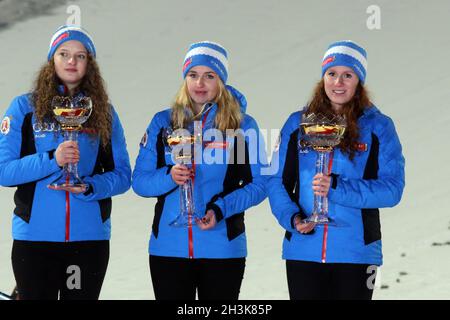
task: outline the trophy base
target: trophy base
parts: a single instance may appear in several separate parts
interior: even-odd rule
[[[79,178],[75,176],[69,176],[65,177],[63,176],[46,186],[50,189],[60,191],[66,191],[76,193],[81,193],[86,191],[88,187],[89,186],[85,183]]]
[[[310,223],[314,223],[318,226],[322,226],[326,225],[333,226],[337,226],[337,224],[335,220],[331,218],[328,215],[314,214],[309,217],[301,221],[300,223],[305,224]]]
[[[181,214],[174,220],[170,223],[169,222],[169,226],[176,227],[182,227],[195,226],[197,221],[201,219],[202,218],[198,216],[198,214],[193,213],[195,214],[187,215]]]

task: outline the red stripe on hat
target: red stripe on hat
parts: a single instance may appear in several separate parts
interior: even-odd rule
[[[183,67],[183,72],[185,71],[188,66],[192,63],[192,58],[189,58],[185,63]]]
[[[322,66],[322,67],[329,63],[334,61],[335,60],[335,56],[331,56],[329,57],[323,61]]]
[[[62,40],[68,37],[69,37],[69,33],[67,32],[64,33],[57,38],[52,44],[52,48],[53,47]]]

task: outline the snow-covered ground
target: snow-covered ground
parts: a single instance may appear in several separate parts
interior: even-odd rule
[[[381,287],[376,288],[374,299],[450,299],[450,196],[448,160],[449,150],[447,124],[450,120],[450,76],[447,65],[450,48],[450,2],[443,0],[424,1],[414,0],[291,1],[247,0],[210,1],[206,0],[136,0],[124,1],[116,0],[78,1],[55,7],[44,15],[37,15],[14,23],[6,19],[9,15],[1,7],[7,0],[1,0],[0,6],[0,112],[2,116],[13,97],[29,90],[38,69],[45,61],[49,39],[54,30],[69,18],[65,8],[73,3],[81,7],[81,23],[94,37],[99,61],[110,95],[123,123],[133,166],[138,152],[138,144],[152,115],[171,102],[181,82],[181,65],[188,45],[194,41],[209,40],[221,43],[228,49],[230,61],[229,82],[245,93],[249,102],[248,113],[256,118],[260,127],[268,130],[280,128],[291,112],[295,111],[308,100],[315,82],[319,80],[321,59],[328,44],[336,40],[351,39],[360,43],[367,49],[369,62],[367,84],[376,105],[394,120],[403,145],[406,162],[406,187],[401,204],[394,208],[381,210],[384,253],[384,263],[379,278]],[[111,259],[101,295],[101,299],[153,299],[148,263],[147,247],[153,212],[154,200],[140,198],[131,191],[113,200]],[[272,216],[267,201],[247,212],[246,219],[249,254],[241,295],[241,299],[288,299],[284,262],[280,258],[283,232]],[[14,189],[0,188],[0,290],[8,291],[15,285],[10,262],[12,201]],[[367,23],[374,15],[373,5],[380,9],[381,29],[369,29]]]

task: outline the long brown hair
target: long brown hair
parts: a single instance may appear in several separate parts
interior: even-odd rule
[[[224,132],[228,129],[238,129],[243,116],[242,115],[239,104],[220,79],[218,80],[219,86],[219,91],[214,102],[217,103],[218,108],[215,119],[215,125],[217,129]],[[195,120],[195,116],[193,110],[194,103],[189,95],[186,81],[184,81],[175,98],[175,100],[172,106],[172,124],[175,129],[182,128],[186,128],[191,121]]]
[[[88,53],[88,59],[86,73],[80,84],[74,92],[82,92],[92,99],[93,107],[91,115],[83,127],[89,129],[88,132],[94,131],[96,135],[98,135],[103,146],[107,144],[111,136],[112,126],[112,111],[108,96],[106,92],[104,80],[101,76],[97,61]],[[51,102],[53,97],[61,94],[58,90],[58,86],[62,84],[56,73],[54,62],[52,58],[49,62],[42,66],[35,81],[34,88],[32,91],[32,101],[34,105],[36,118],[39,123],[53,119],[53,114],[51,108]]]
[[[349,155],[350,159],[353,159],[357,150],[357,146],[359,137],[359,129],[357,123],[358,118],[362,115],[364,109],[368,108],[372,105],[369,98],[368,93],[364,86],[359,81],[353,97],[350,101],[343,106],[341,114],[346,116],[347,126],[344,137],[339,145],[341,150]],[[327,115],[333,114],[331,102],[325,91],[324,82],[322,78],[317,84],[314,90],[311,102],[308,105],[306,112],[307,114],[314,113],[321,113]]]

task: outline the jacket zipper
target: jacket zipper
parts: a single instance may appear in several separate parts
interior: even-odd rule
[[[323,241],[322,248],[322,263],[324,263],[326,262],[327,244],[328,229],[328,225],[327,223],[324,227]]]
[[[65,242],[69,242],[70,238],[70,195],[68,191],[66,191],[66,211],[65,236]]]
[[[66,213],[65,222],[65,242],[69,242],[70,240],[70,194],[67,190],[66,192],[66,210],[65,215]],[[64,85],[64,93],[66,96],[69,92],[68,86]],[[66,180],[67,185],[69,182],[69,178],[67,175]]]
[[[193,231],[192,220],[192,216],[190,213],[188,216],[188,249],[189,259],[193,259],[194,257],[193,237]],[[194,179],[192,176],[192,187],[194,190]],[[195,164],[193,164],[193,169],[195,175]]]
[[[188,215],[188,251],[189,259],[193,259],[194,257],[193,233],[193,226],[192,215]],[[194,156],[193,165],[193,170],[192,185],[193,193],[192,193],[194,196],[195,175],[196,165],[195,161],[195,157]],[[207,110],[202,120],[202,132],[209,113],[211,109],[211,108]]]
[[[324,227],[323,239],[322,246],[322,255],[321,259],[322,263],[325,263],[326,261],[327,250],[328,230],[328,225],[327,223]],[[334,153],[332,152],[331,151],[328,166],[327,175],[331,174],[333,162]]]

